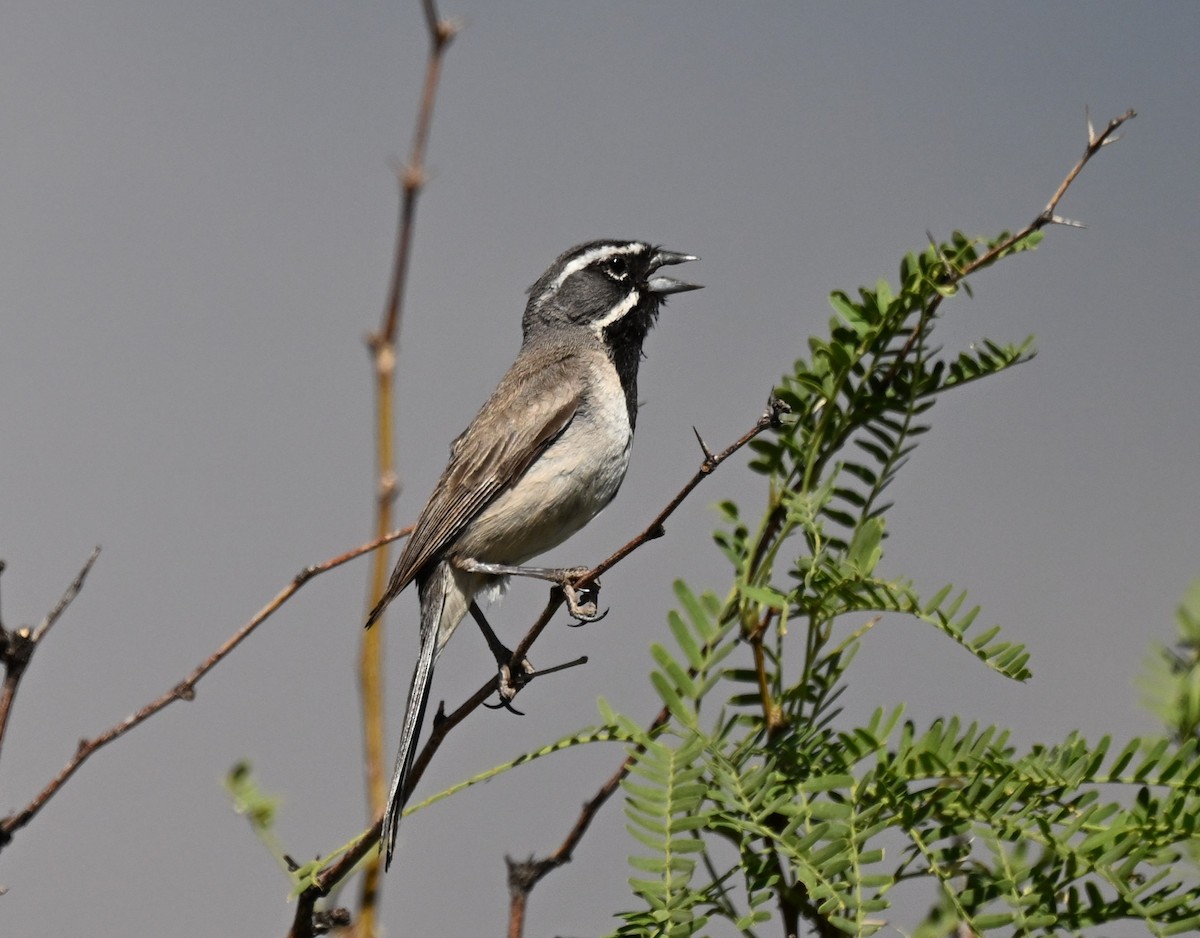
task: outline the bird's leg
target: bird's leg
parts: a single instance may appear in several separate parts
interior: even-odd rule
[[[513,652],[501,642],[476,602],[471,602],[470,613],[478,625],[496,661],[498,668],[498,691],[501,703],[504,708],[521,715],[511,704],[511,700],[535,672],[534,668],[526,657],[520,663],[521,673],[514,677],[510,668]]]
[[[600,585],[598,580],[584,590],[577,589],[573,582],[590,571],[588,567],[554,568],[520,566],[483,562],[471,558],[455,557],[450,561],[463,571],[499,576],[521,576],[547,580],[555,584],[562,590],[570,615],[581,622],[591,622],[600,620],[606,613],[598,613],[596,601],[581,602],[580,594],[598,595]]]

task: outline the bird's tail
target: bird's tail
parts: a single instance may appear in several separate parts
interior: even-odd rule
[[[436,640],[434,634],[422,640],[422,646],[413,676],[382,829],[381,840],[385,850],[385,869],[390,868],[401,813],[407,800],[407,788],[416,752],[416,746],[423,722],[433,677]]]
[[[410,777],[416,753],[416,747],[422,726],[430,693],[435,663],[440,644],[440,634],[450,578],[439,570],[425,582],[420,583],[421,624],[420,629],[421,645],[412,680],[381,833],[381,842],[385,851],[385,870],[390,866],[401,814],[407,800]]]

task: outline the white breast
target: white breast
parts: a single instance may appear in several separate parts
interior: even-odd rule
[[[457,546],[456,553],[486,562],[521,564],[563,542],[599,513],[617,493],[628,466],[633,435],[623,394],[619,393],[586,398],[568,426],[513,488],[498,497],[474,522]]]

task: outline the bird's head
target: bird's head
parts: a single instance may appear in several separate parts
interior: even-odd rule
[[[543,329],[587,329],[608,346],[617,341],[635,344],[638,349],[653,323],[664,298],[670,294],[699,289],[697,285],[659,274],[661,267],[699,259],[692,255],[671,252],[641,241],[608,239],[588,242],[577,246],[560,255],[531,288],[523,322],[526,340]]]

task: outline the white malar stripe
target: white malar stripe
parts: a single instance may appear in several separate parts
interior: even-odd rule
[[[608,245],[596,248],[581,255],[567,264],[563,269],[547,291],[547,294],[556,290],[574,273],[603,258],[634,253],[644,250],[647,246],[640,243],[632,243],[625,245]]]
[[[627,297],[615,306],[603,317],[592,324],[592,329],[599,337],[605,328],[619,320],[633,309],[640,300],[640,292],[634,289]]]

